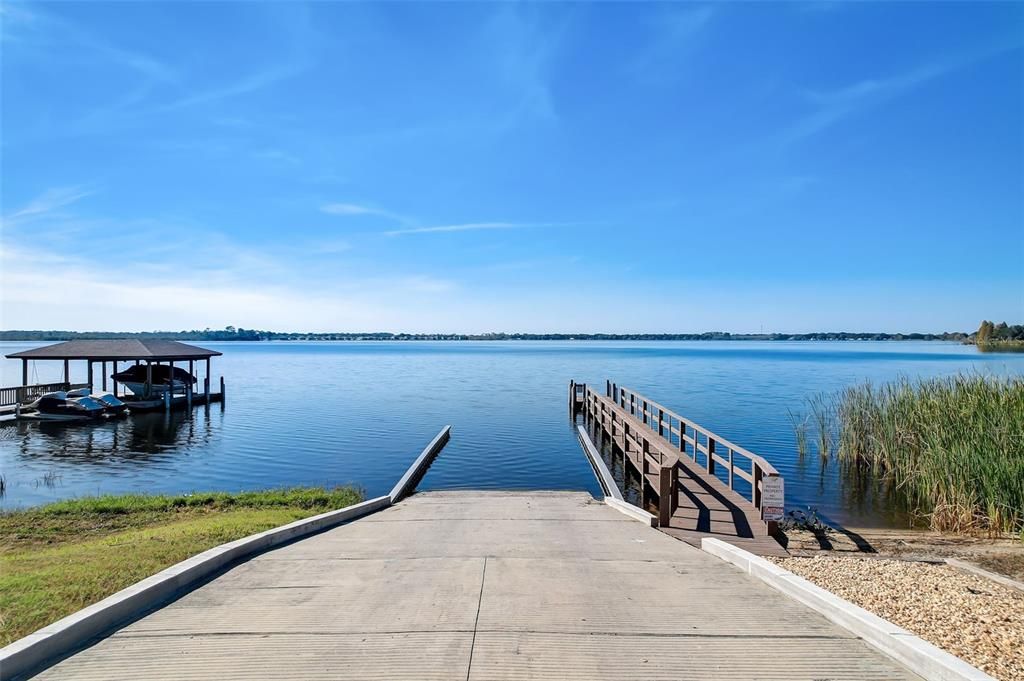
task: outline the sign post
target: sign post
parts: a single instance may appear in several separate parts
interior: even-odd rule
[[[767,522],[771,523],[781,521],[784,517],[784,481],[782,477],[778,476],[770,476],[761,479],[762,492],[761,501],[762,519]]]

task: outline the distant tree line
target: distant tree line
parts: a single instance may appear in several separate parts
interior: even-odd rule
[[[660,334],[639,333],[635,334],[592,333],[586,334],[555,333],[545,334],[523,333],[441,334],[374,332],[338,332],[322,333],[280,332],[239,328],[228,326],[222,330],[208,329],[185,331],[117,332],[95,331],[91,332],[27,330],[0,331],[0,340],[37,341],[59,341],[76,339],[157,338],[187,341],[253,341],[276,340],[383,341],[411,341],[580,340],[697,341],[701,340],[796,341],[933,340],[970,342],[974,335],[962,332],[930,333],[895,333],[822,332],[801,334],[734,334],[727,332]],[[1017,326],[1010,329],[1021,329]]]
[[[985,320],[981,324],[978,330],[973,336],[973,340],[979,347],[997,345],[1024,345],[1024,325],[1008,325],[1005,321],[998,324]]]

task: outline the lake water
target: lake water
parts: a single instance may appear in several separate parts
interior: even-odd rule
[[[789,412],[803,409],[807,398],[867,379],[877,382],[896,378],[945,375],[963,371],[1024,374],[1024,355],[979,353],[972,347],[936,342],[740,342],[313,342],[197,343],[225,353],[212,361],[214,378],[223,373],[227,382],[227,404],[171,414],[144,414],[96,425],[22,424],[0,427],[0,472],[8,481],[2,508],[31,505],[66,497],[105,492],[235,490],[287,485],[357,484],[373,497],[387,492],[434,434],[445,424],[453,424],[452,439],[418,488],[567,489],[601,493],[567,415],[567,383],[571,379],[603,387],[606,377],[638,391],[727,438],[768,458],[785,477],[787,508],[814,506],[827,518],[853,526],[904,525],[907,520],[880,501],[854,499],[844,492],[834,465],[822,468],[816,456],[798,458]],[[30,382],[58,381],[61,362],[39,362],[33,367]],[[2,385],[20,384],[20,361],[2,360]],[[0,342],[3,355],[41,344]],[[85,376],[84,362],[72,363],[72,380]]]

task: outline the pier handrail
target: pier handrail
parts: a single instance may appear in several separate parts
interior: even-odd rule
[[[56,382],[56,383],[4,387],[0,388],[0,406],[5,406],[23,403],[49,392],[64,391],[81,388],[89,387],[87,383]]]
[[[766,475],[780,475],[773,465],[761,456],[751,452],[745,448],[732,442],[689,419],[683,417],[659,403],[625,387],[621,387],[609,381],[607,384],[609,391],[608,397],[612,397],[611,392],[617,390],[621,395],[622,399],[618,403],[625,408],[628,397],[634,405],[641,404],[643,409],[647,409],[647,413],[642,420],[653,430],[657,429],[650,425],[650,419],[654,417],[660,412],[664,423],[664,417],[668,417],[669,433],[679,436],[678,424],[682,424],[686,427],[714,441],[716,445],[720,445],[756,463]],[[693,437],[686,436],[686,442],[693,447]],[[672,418],[678,423],[674,429],[671,424]],[[706,448],[702,446],[699,450],[706,455]],[[716,459],[722,458],[716,455]]]
[[[729,489],[735,492],[735,476],[747,481],[751,487],[750,503],[761,513],[762,507],[763,480],[767,478],[781,478],[779,472],[765,459],[701,426],[656,402],[628,389],[606,381],[606,395],[601,395],[586,384],[571,384],[571,399],[589,402],[595,407],[593,411],[603,412],[606,402],[621,412],[620,418],[628,417],[646,431],[656,434],[658,438],[637,437],[638,433],[630,433],[627,425],[625,435],[633,435],[634,444],[641,444],[644,455],[641,460],[646,464],[648,455],[657,450],[658,459],[652,462],[664,468],[672,467],[685,456],[711,475],[715,475],[716,464],[721,464],[727,472],[726,481]],[[737,465],[737,455],[749,461],[749,471]],[[673,512],[673,508],[662,508],[662,515]],[[611,413],[614,433],[615,411]],[[676,458],[666,461],[668,452]],[[673,443],[672,435],[677,436],[677,441]],[[628,442],[629,438],[624,436],[623,442]],[[668,479],[663,485],[672,484]]]

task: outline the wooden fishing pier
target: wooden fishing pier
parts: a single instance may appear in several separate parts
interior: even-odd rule
[[[713,536],[760,555],[789,555],[771,536],[778,532],[777,521],[783,516],[782,479],[777,470],[764,458],[679,415],[666,407],[631,390],[606,381],[605,392],[599,393],[586,384],[569,382],[569,406],[571,416],[581,414],[600,439],[611,444],[614,456],[621,456],[623,470],[629,468],[639,473],[641,506],[654,512],[660,531],[699,547],[701,538]],[[737,490],[742,486],[748,489],[747,498]]]

